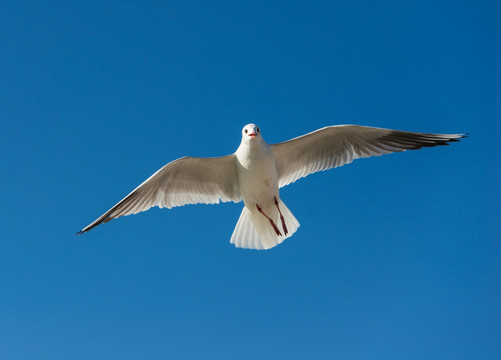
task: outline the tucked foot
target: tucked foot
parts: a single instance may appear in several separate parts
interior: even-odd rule
[[[259,212],[268,219],[274,230],[278,236],[282,236],[281,232],[280,231],[277,226],[271,218],[264,213],[258,204],[256,204],[256,206]]]
[[[281,222],[282,223],[282,227],[285,234],[286,235],[288,234],[288,230],[286,226],[284,218],[280,210],[278,202],[276,197],[275,196],[274,201],[279,213]]]

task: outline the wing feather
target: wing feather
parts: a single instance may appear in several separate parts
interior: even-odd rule
[[[241,198],[236,169],[235,154],[217,158],[206,158],[184,157],[169,163],[159,170],[135,189],[123,199],[100,217],[76,234],[81,234],[88,231],[101,224],[125,215],[136,214],[149,209],[154,206],[170,208],[183,205],[200,203],[211,204],[216,204],[220,202],[239,202]]]
[[[354,125],[339,125],[326,127],[288,141],[272,145],[272,149],[279,179],[279,187],[282,187],[310,174],[348,164],[357,159],[403,151],[443,145],[457,141],[466,134],[435,134],[410,132]]]

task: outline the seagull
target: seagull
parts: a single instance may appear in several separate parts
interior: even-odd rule
[[[355,159],[442,145],[446,145],[464,138],[467,134],[440,134],[411,132],[356,125],[344,125],[328,126],[299,137],[281,143],[269,144],[263,139],[260,128],[254,124],[248,124],[242,130],[242,140],[236,152],[230,155],[214,158],[182,157],[165,165],[104,214],[77,233],[79,235],[113,219],[147,210],[154,206],[170,208],[190,204],[217,204],[221,202],[243,202],[244,206],[230,240],[236,247],[251,249],[269,249],[276,246],[295,233],[299,226],[299,222],[280,198],[279,189],[305,176],[351,163]]]

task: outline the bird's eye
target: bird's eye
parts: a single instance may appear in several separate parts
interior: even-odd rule
[[[246,135],[248,132],[248,130],[246,129],[244,131]]]
[[[261,132],[260,131],[259,127],[258,129],[257,127],[257,133]]]

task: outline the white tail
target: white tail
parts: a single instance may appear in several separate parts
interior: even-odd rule
[[[245,205],[232,235],[230,242],[237,247],[251,249],[269,249],[276,246],[295,233],[300,224],[284,203],[279,199],[278,201],[280,210],[283,216],[288,231],[287,236],[284,232],[277,208],[273,203],[263,210],[275,223],[280,230],[281,235],[277,235],[275,231],[267,218],[258,212],[257,208],[248,209]]]

